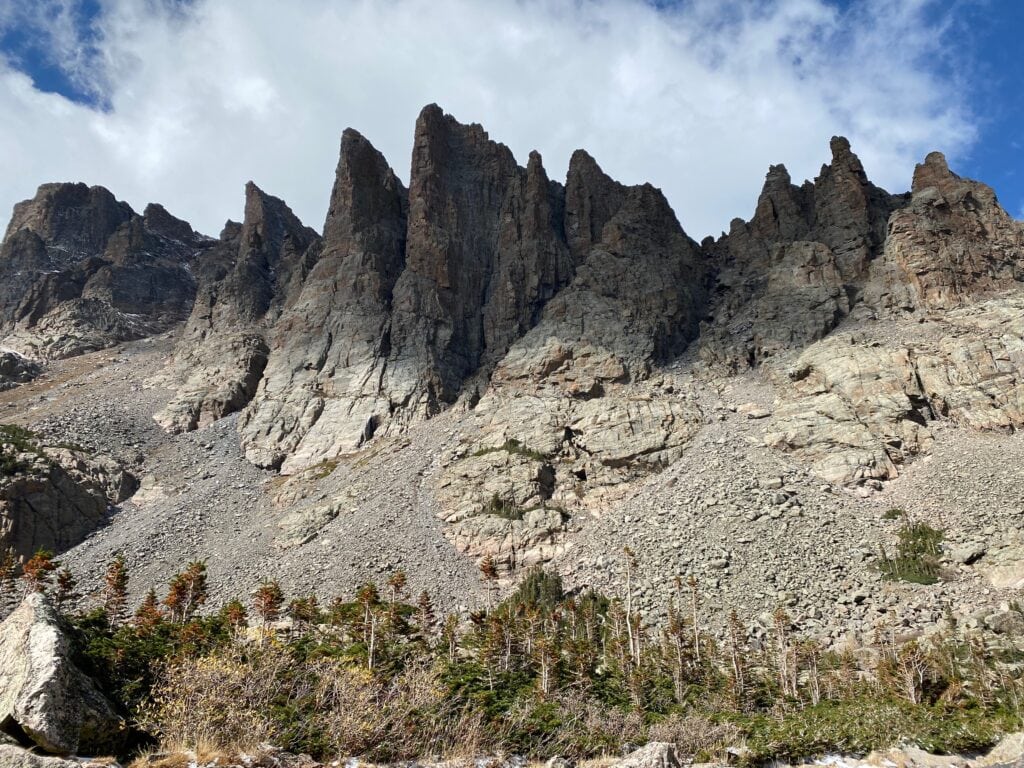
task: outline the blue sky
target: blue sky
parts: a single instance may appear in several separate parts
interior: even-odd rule
[[[588,0],[584,2],[472,0],[294,0],[286,5],[266,0],[0,0],[0,164],[0,218],[43,181],[71,179],[103,184],[138,208],[155,199],[214,235],[225,218],[240,215],[242,185],[249,178],[286,199],[307,223],[318,227],[326,207],[340,131],[350,124],[369,136],[406,180],[413,118],[424,103],[435,100],[462,120],[480,122],[523,161],[530,149],[539,148],[552,178],[560,178],[572,149],[583,145],[614,175],[629,183],[649,180],[664,189],[688,232],[697,238],[726,229],[731,216],[749,217],[768,163],[785,162],[797,182],[818,172],[833,132],[848,135],[873,179],[895,192],[908,188],[913,165],[933,148],[947,152],[955,171],[991,184],[1010,213],[1024,219],[1024,57],[1017,52],[1024,33],[1024,3],[1012,0]]]

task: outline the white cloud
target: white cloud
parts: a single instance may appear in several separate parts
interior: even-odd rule
[[[551,178],[562,179],[572,150],[584,146],[611,175],[627,183],[650,181],[665,190],[686,230],[696,238],[723,230],[733,216],[750,217],[768,163],[785,162],[796,181],[813,176],[828,157],[828,138],[837,133],[848,135],[874,180],[894,190],[907,189],[914,164],[930,149],[943,149],[954,163],[975,137],[958,85],[936,76],[933,64],[942,53],[943,32],[927,19],[925,0],[868,0],[847,17],[823,0],[692,0],[659,12],[637,0],[327,0],[199,0],[186,12],[168,9],[156,0],[105,0],[99,60],[89,74],[63,28],[55,30],[72,71],[104,91],[111,109],[102,113],[35,90],[26,76],[0,66],[0,211],[7,211],[45,180],[79,180],[105,185],[137,208],[154,199],[213,235],[226,218],[240,216],[243,183],[249,178],[289,203],[304,221],[319,229],[327,206],[340,133],[346,125],[359,129],[383,152],[401,177],[407,181],[413,124],[421,106],[435,101],[462,121],[480,122],[523,162],[531,148],[540,149]]]

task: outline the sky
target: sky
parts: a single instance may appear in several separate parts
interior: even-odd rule
[[[415,117],[427,103],[437,103],[462,122],[479,122],[524,164],[531,149],[540,150],[550,177],[563,180],[572,150],[585,147],[610,175],[626,183],[651,182],[664,191],[686,231],[697,239],[724,231],[733,217],[750,218],[769,163],[785,163],[795,182],[814,177],[829,158],[829,137],[847,135],[873,181],[894,192],[908,190],[914,167],[931,150],[943,150],[956,173],[990,183],[1009,213],[1024,220],[1024,57],[1017,51],[1024,32],[1024,3],[1019,0],[288,0],[0,0],[0,220],[42,182],[79,181],[105,186],[137,210],[156,201],[211,236],[242,213],[244,184],[248,179],[288,202],[304,222],[320,230],[327,209],[341,133],[349,125],[367,136],[407,183]]]

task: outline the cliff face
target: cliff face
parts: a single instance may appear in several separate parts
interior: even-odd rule
[[[319,258],[274,327],[269,343],[270,358],[256,398],[243,415],[242,437],[249,459],[260,466],[276,466],[291,458],[291,464],[310,464],[360,446],[389,415],[389,404],[380,383],[391,348],[391,308],[394,286],[405,264],[407,192],[381,155],[360,134],[350,130],[343,135],[339,162]]]
[[[267,194],[251,182],[246,186],[245,215],[242,225],[228,221],[219,240],[204,257],[198,269],[197,295],[174,356],[172,380],[180,381],[177,395],[155,419],[169,431],[185,431],[202,427],[245,406],[255,393],[269,358],[268,334],[319,255],[320,239],[314,231],[302,225],[284,202]]]
[[[68,357],[166,330],[189,315],[196,290],[191,268],[208,242],[158,205],[151,205],[140,216],[105,189],[78,184],[48,184],[41,186],[33,199],[17,204],[0,250],[0,335],[4,345],[29,356],[45,358]]]
[[[1011,219],[987,186],[956,176],[936,153],[915,171],[911,193],[892,195],[871,183],[846,140],[832,139],[830,159],[813,180],[795,185],[783,165],[771,166],[750,221],[735,220],[725,236],[696,245],[658,189],[615,182],[583,149],[573,154],[565,179],[551,180],[536,152],[519,165],[506,147],[430,105],[418,118],[408,188],[366,137],[345,131],[322,235],[303,225],[284,202],[249,184],[242,223],[228,222],[217,241],[202,236],[155,204],[138,215],[103,189],[51,184],[17,209],[0,251],[0,406],[11,420],[47,437],[46,458],[8,442],[9,466],[27,465],[0,482],[0,546],[73,548],[63,556],[93,566],[120,551],[144,552],[146,586],[166,583],[176,563],[206,555],[223,580],[249,588],[265,575],[281,573],[296,591],[341,592],[400,566],[453,610],[479,585],[475,561],[489,555],[503,574],[548,561],[576,588],[615,586],[623,546],[638,552],[637,598],[654,610],[673,598],[670,573],[697,578],[712,604],[737,603],[752,615],[776,597],[806,617],[854,593],[865,597],[847,607],[856,631],[870,634],[891,615],[934,621],[951,601],[968,607],[1007,598],[953,552],[989,550],[984,569],[1019,561],[1014,515],[1019,511],[1020,440],[1000,437],[1024,427],[1024,224]],[[903,507],[948,530],[954,580],[897,611],[870,555],[894,536],[899,523],[879,517],[886,505]],[[160,331],[174,334],[67,363],[51,361]],[[110,513],[136,488],[123,466],[145,479],[122,514]],[[77,443],[102,453],[64,453]]]
[[[660,192],[650,187],[628,189],[610,180],[584,152],[574,156],[566,188],[547,179],[540,156],[533,152],[526,167],[518,166],[507,147],[491,141],[479,125],[462,125],[430,105],[417,121],[410,187],[407,193],[380,154],[356,132],[346,132],[319,259],[275,325],[264,382],[243,416],[242,435],[251,461],[291,472],[357,449],[377,432],[401,430],[412,421],[430,417],[462,398],[475,403],[512,347],[529,334],[529,355],[554,336],[568,346],[583,342],[604,345],[638,376],[645,377],[656,363],[681,350],[696,331],[704,295],[704,273],[697,247],[686,237]]]
[[[796,188],[784,166],[771,166],[751,222],[734,219],[729,234],[704,245],[717,266],[718,274],[712,315],[701,342],[703,358],[734,371],[759,364],[785,350],[800,348],[825,336],[847,316],[865,288],[870,266],[883,250],[889,216],[908,202],[905,195],[890,195],[870,182],[846,139],[837,136],[831,141],[832,163],[823,166],[816,180]]]
[[[1024,424],[1023,225],[1007,215],[987,186],[955,176],[936,152],[917,168],[911,194],[892,195],[872,184],[846,139],[832,138],[830,159],[814,180],[795,186],[783,165],[771,166],[751,220],[734,220],[728,234],[699,246],[687,236],[662,193],[649,185],[625,186],[608,177],[584,150],[573,154],[564,186],[548,178],[537,152],[521,167],[507,147],[431,105],[417,119],[408,190],[371,142],[351,129],[345,132],[322,236],[302,224],[283,202],[248,184],[243,223],[228,222],[218,241],[208,240],[155,204],[139,216],[103,189],[45,184],[34,199],[18,205],[0,252],[0,326],[10,347],[0,384],[14,387],[39,371],[32,357],[72,355],[185,323],[163,381],[177,393],[155,419],[170,432],[200,429],[237,410],[241,444],[250,463],[291,475],[326,470],[375,441],[398,439],[428,419],[449,411],[436,498],[456,547],[474,556],[491,555],[507,567],[546,560],[563,551],[574,515],[600,515],[635,491],[641,481],[677,461],[713,419],[705,395],[752,371],[771,386],[775,404],[752,407],[762,442],[836,485],[870,488],[898,476],[905,463],[932,449],[934,422],[1010,431]]]

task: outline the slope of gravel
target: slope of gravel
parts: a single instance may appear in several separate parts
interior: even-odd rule
[[[1014,596],[991,588],[982,573],[988,554],[972,566],[947,562],[948,579],[932,587],[883,582],[874,562],[880,546],[892,546],[900,521],[882,517],[895,506],[946,530],[949,549],[997,553],[1024,543],[1024,435],[979,434],[933,423],[934,451],[905,467],[902,477],[866,497],[826,485],[784,455],[763,446],[766,419],[754,417],[773,409],[774,389],[768,380],[755,373],[724,380],[691,377],[687,390],[695,392],[706,423],[677,463],[635,485],[628,499],[599,514],[572,520],[565,553],[553,563],[573,586],[618,590],[624,569],[623,547],[630,547],[638,556],[638,601],[658,614],[675,591],[675,578],[697,578],[705,612],[721,617],[732,608],[767,625],[769,614],[782,604],[807,630],[839,640],[851,633],[870,634],[880,627],[908,630],[937,622],[947,608],[966,617],[983,617]],[[262,578],[277,578],[291,595],[316,592],[323,602],[371,579],[382,583],[392,569],[406,570],[411,594],[427,588],[442,610],[479,607],[485,599],[476,564],[456,552],[446,537],[435,495],[441,457],[456,442],[461,414],[455,409],[398,437],[379,438],[358,455],[286,479],[254,467],[241,456],[234,415],[196,432],[168,436],[151,419],[172,393],[156,384],[174,339],[164,336],[54,364],[40,380],[0,394],[0,418],[118,457],[142,479],[141,490],[114,513],[108,525],[60,558],[78,575],[88,599],[97,594],[105,565],[119,551],[129,559],[135,599],[151,586],[160,587],[194,558],[208,563],[214,603],[249,594]],[[680,361],[673,372],[686,378],[692,362]]]
[[[731,608],[770,627],[772,613],[781,605],[805,630],[840,641],[852,633],[867,637],[880,628],[902,631],[934,624],[948,609],[965,619],[990,614],[1013,596],[991,588],[979,569],[948,561],[945,580],[930,587],[883,581],[876,563],[880,546],[892,551],[901,520],[886,519],[885,512],[895,507],[946,531],[947,552],[973,547],[976,552],[1017,545],[1024,535],[1024,435],[979,434],[935,424],[935,452],[905,467],[904,475],[877,493],[864,496],[826,484],[763,443],[764,424],[732,409],[753,402],[767,412],[773,405],[773,387],[755,373],[698,388],[707,423],[679,461],[641,485],[628,502],[598,518],[585,521],[562,565],[574,584],[622,589],[627,546],[637,555],[639,603],[655,611],[663,611],[670,596],[689,604],[689,589],[676,596],[675,578],[696,578],[706,615],[722,619]]]
[[[165,336],[54,364],[42,381],[1,394],[0,419],[34,428],[50,437],[114,455],[127,464],[143,483],[138,493],[114,512],[108,525],[59,559],[74,571],[87,598],[98,594],[106,564],[120,551],[129,562],[133,597],[137,600],[151,586],[161,587],[191,560],[204,560],[208,568],[213,602],[249,594],[263,578],[277,578],[289,594],[316,592],[322,600],[349,593],[357,584],[373,579],[382,582],[391,569],[405,569],[411,593],[426,588],[443,609],[477,605],[482,598],[475,565],[458,555],[444,537],[432,500],[421,493],[422,480],[438,457],[437,444],[445,439],[444,418],[428,423],[405,439],[376,445],[374,451],[324,477],[298,479],[289,484],[247,462],[239,449],[236,414],[196,432],[168,436],[151,418],[172,393],[150,383],[160,372],[174,340]],[[283,550],[279,522],[289,511],[341,499],[345,509],[311,541]]]

